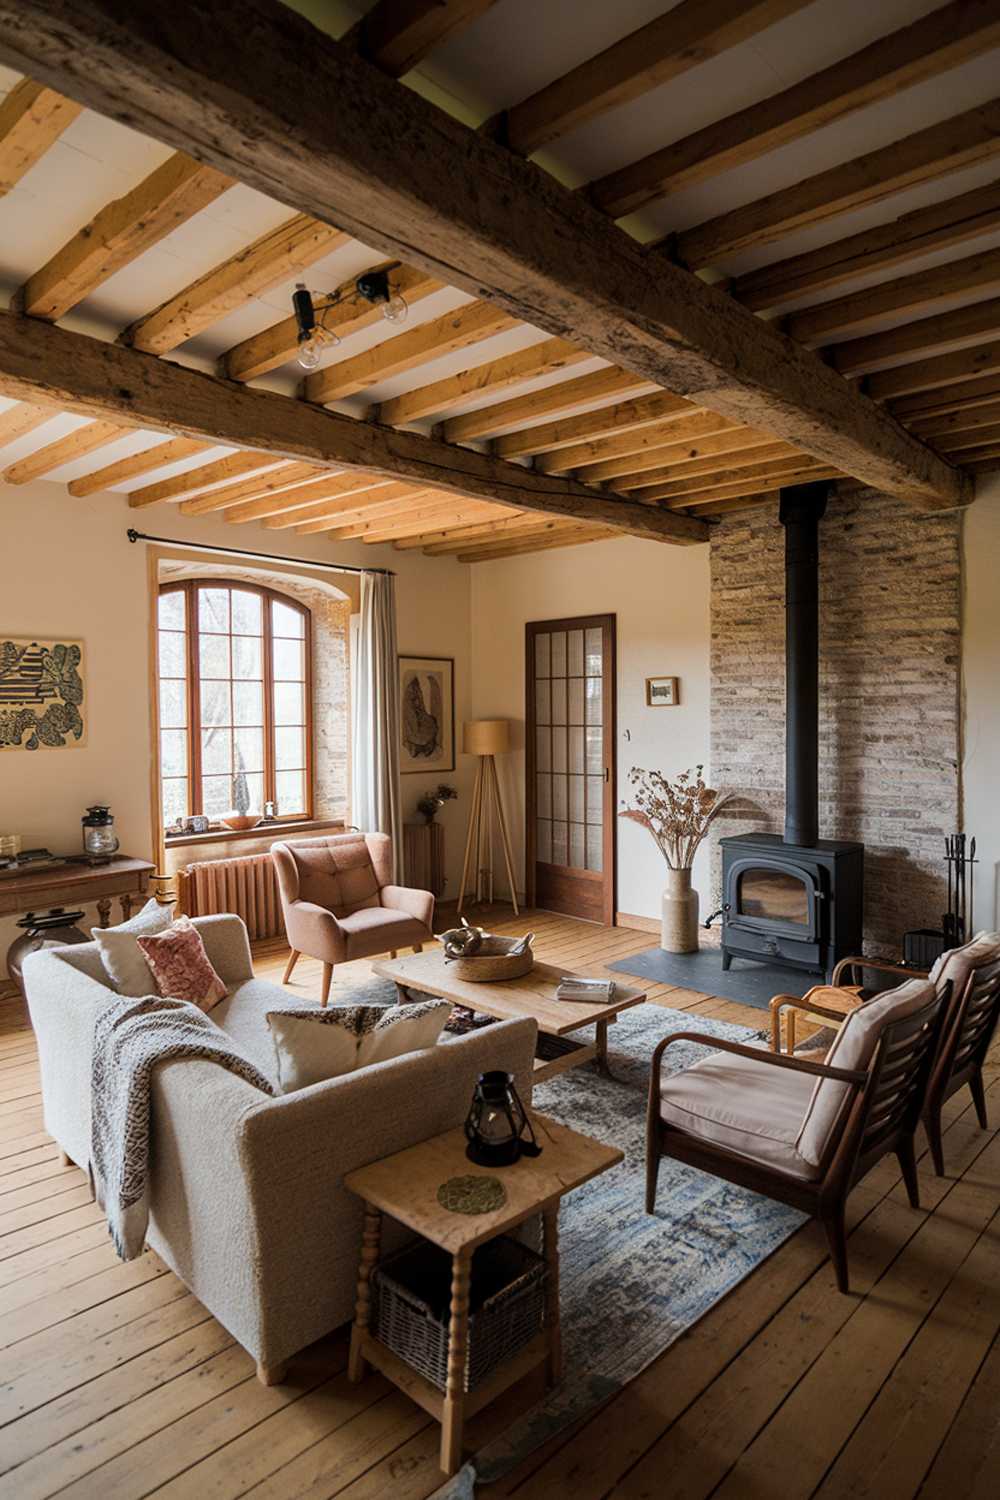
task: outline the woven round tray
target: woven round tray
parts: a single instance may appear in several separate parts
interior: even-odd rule
[[[532,971],[535,961],[530,946],[525,953],[513,954],[509,951],[519,943],[521,939],[489,936],[484,938],[481,947],[475,955],[448,960],[449,972],[463,981],[480,982],[495,982],[519,978]]]

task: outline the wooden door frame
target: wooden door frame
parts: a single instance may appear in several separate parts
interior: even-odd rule
[[[605,689],[603,718],[606,789],[603,826],[603,881],[602,919],[607,926],[617,925],[617,845],[616,836],[618,751],[617,740],[617,616],[613,613],[598,614],[549,620],[526,621],[525,627],[525,876],[527,905],[534,907],[536,900],[536,797],[535,639],[538,634],[573,629],[601,628],[603,641],[602,677]]]

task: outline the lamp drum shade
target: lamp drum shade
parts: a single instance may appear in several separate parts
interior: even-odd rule
[[[463,750],[465,754],[484,756],[502,754],[508,751],[510,742],[509,721],[505,719],[485,719],[474,721],[466,721],[464,725]]]

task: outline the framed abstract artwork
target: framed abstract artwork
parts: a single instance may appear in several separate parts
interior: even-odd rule
[[[36,640],[0,636],[0,750],[28,750],[80,746],[86,742],[87,716],[83,662],[83,643],[78,640]]]
[[[400,717],[401,728],[400,749],[400,770],[402,774],[452,771],[455,765],[454,686],[454,660],[450,658],[399,656]]]
[[[654,676],[646,679],[646,706],[676,706],[679,702],[679,679],[675,676]]]

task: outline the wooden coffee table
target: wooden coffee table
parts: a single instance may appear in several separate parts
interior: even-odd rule
[[[616,994],[610,1003],[568,1003],[555,999],[556,986],[563,977],[577,977],[571,970],[538,962],[528,976],[500,983],[459,980],[439,950],[374,963],[373,972],[396,983],[400,1003],[407,1003],[417,996],[435,996],[501,1020],[533,1018],[543,1036],[553,1039],[546,1050],[554,1054],[535,1059],[534,1082],[539,1082],[592,1059],[601,1075],[611,1077],[607,1061],[607,1029],[621,1011],[642,1003],[647,996],[645,990],[616,981]],[[570,1034],[591,1026],[596,1030],[594,1042],[581,1043],[568,1040]]]
[[[557,1213],[562,1196],[623,1160],[623,1152],[532,1112],[532,1119],[542,1154],[496,1170],[476,1167],[467,1160],[465,1130],[457,1128],[345,1175],[344,1185],[364,1201],[365,1215],[348,1373],[351,1381],[361,1381],[369,1364],[380,1371],[442,1424],[440,1462],[445,1474],[453,1474],[461,1463],[463,1422],[543,1362],[551,1385],[561,1378]],[[383,1214],[395,1219],[452,1256],[452,1274],[446,1385],[443,1393],[376,1338],[370,1328],[371,1297],[370,1278],[379,1258]],[[469,1302],[472,1253],[478,1246],[542,1213],[546,1273],[544,1326],[534,1339],[471,1392],[465,1390],[469,1329]],[[498,1177],[506,1191],[506,1203],[494,1210],[474,1216],[451,1212],[438,1203],[437,1188],[454,1176]]]

